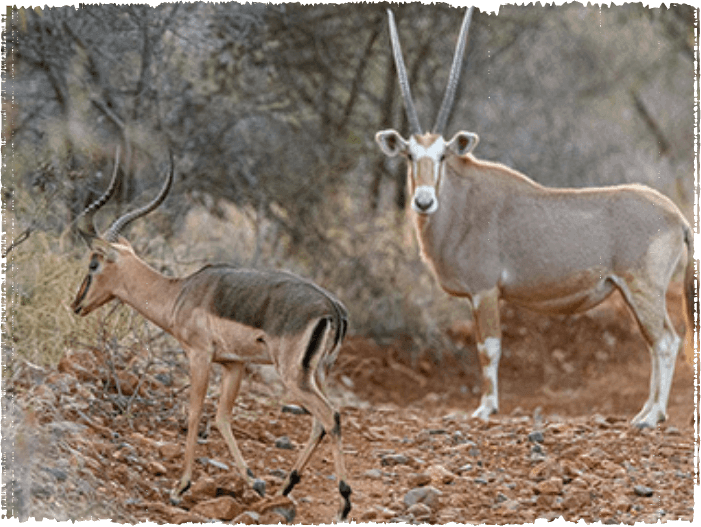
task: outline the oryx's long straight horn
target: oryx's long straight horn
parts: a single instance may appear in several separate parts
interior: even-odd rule
[[[445,94],[439,111],[433,131],[435,134],[442,135],[452,108],[456,91],[460,76],[466,41],[474,7],[470,7],[467,11],[464,17],[449,76]]]
[[[79,216],[75,221],[78,222],[77,230],[89,245],[92,240],[98,236],[94,221],[94,215],[110,198],[116,189],[120,152],[120,145],[116,146],[114,166],[112,177],[109,185],[103,194],[89,205]]]
[[[112,224],[104,236],[104,240],[110,242],[116,242],[120,232],[127,225],[133,221],[147,214],[159,206],[165,199],[171,187],[174,177],[174,164],[172,151],[169,150],[170,166],[170,170],[166,180],[158,195],[148,204],[140,208],[125,214],[116,220]]]
[[[388,9],[389,26],[395,64],[403,100],[412,134],[421,135],[422,132],[417,113],[413,101],[400,45],[393,13]]]

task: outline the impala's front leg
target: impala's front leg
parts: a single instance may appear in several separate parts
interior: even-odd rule
[[[204,353],[198,355],[196,350],[191,350],[188,354],[190,358],[190,401],[188,421],[188,429],[185,449],[184,464],[184,471],[179,483],[171,492],[170,501],[175,505],[179,504],[182,494],[190,488],[193,468],[198,427],[201,417],[203,404],[207,389],[210,366],[209,355]]]
[[[485,420],[498,411],[498,368],[501,352],[501,333],[499,311],[498,292],[497,287],[472,297],[473,310],[476,326],[477,349],[482,370],[483,385],[480,406],[471,416]]]
[[[240,362],[222,363],[222,382],[220,399],[215,421],[216,425],[224,439],[240,473],[247,481],[252,488],[261,496],[265,496],[265,481],[256,478],[253,473],[246,463],[237,445],[231,429],[231,415],[235,400],[238,393],[245,368],[244,363]]]

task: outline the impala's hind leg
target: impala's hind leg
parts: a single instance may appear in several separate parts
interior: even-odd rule
[[[215,421],[216,426],[223,437],[239,471],[258,494],[264,497],[265,493],[265,482],[255,478],[252,472],[248,467],[239,449],[231,430],[231,415],[234,403],[239,391],[241,382],[245,368],[244,363],[238,362],[228,362],[222,364],[222,376],[221,393]]]
[[[328,434],[332,442],[332,447],[335,463],[335,471],[338,479],[339,491],[341,495],[341,502],[338,515],[338,519],[342,521],[346,519],[351,509],[351,503],[350,499],[351,489],[347,482],[347,478],[342,449],[340,414],[333,407],[316,385],[315,379],[311,376],[307,376],[296,388],[290,390],[300,402],[314,417],[312,432],[308,442],[282,488],[282,493],[288,494],[300,479],[302,469],[306,464],[323,437]]]
[[[498,368],[501,352],[501,333],[498,298],[498,292],[496,288],[481,294],[473,296],[472,301],[476,330],[477,349],[482,370],[482,379],[483,385],[481,402],[479,407],[472,415],[473,417],[487,420],[491,414],[498,412]]]
[[[288,495],[301,478],[301,474],[304,468],[326,433],[320,421],[314,416],[311,433],[307,443],[304,448],[287,477],[283,485],[280,490],[280,494],[284,496]]]
[[[680,348],[681,341],[675,331],[666,311],[665,288],[643,283],[639,280],[631,286],[626,282],[620,280],[616,282],[630,307],[649,346],[651,361],[650,392],[647,400],[642,409],[632,420],[632,424],[638,427],[653,427],[666,419],[666,409],[672,382],[677,354]]]
[[[304,407],[313,417],[312,430],[308,441],[281,488],[281,493],[287,495],[300,480],[302,470],[309,460],[323,438],[328,435],[332,441],[332,448],[335,464],[335,468],[341,500],[338,519],[342,521],[346,519],[351,509],[351,488],[348,484],[343,456],[341,436],[341,421],[339,412],[334,408],[320,388],[319,381],[323,380],[328,363],[327,358],[334,357],[340,342],[330,342],[335,332],[329,325],[327,320],[321,319],[301,342],[307,343],[301,355],[290,351],[284,355],[296,358],[284,364],[279,370],[281,377],[292,397]],[[300,341],[293,341],[282,345],[293,349],[301,349]]]

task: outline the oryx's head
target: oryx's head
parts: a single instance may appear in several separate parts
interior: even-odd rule
[[[170,170],[165,182],[158,195],[147,205],[125,214],[113,222],[104,235],[99,236],[94,225],[94,214],[109,200],[116,186],[119,150],[117,150],[114,172],[111,183],[105,193],[88,207],[81,216],[82,224],[80,231],[90,246],[91,250],[87,274],[83,281],[71,306],[75,313],[84,316],[115,298],[115,293],[129,278],[128,268],[130,262],[137,258],[129,242],[118,234],[126,225],[156,209],[164,200],[171,186],[174,176],[174,166],[172,152],[170,156]]]
[[[420,214],[433,214],[438,208],[438,191],[441,179],[451,156],[465,156],[473,150],[479,140],[476,134],[464,131],[459,132],[447,142],[442,135],[448,119],[457,87],[468,30],[472,15],[472,6],[465,15],[456,48],[444,98],[432,133],[423,133],[411,95],[393,14],[388,10],[390,32],[394,58],[399,80],[400,87],[412,134],[407,141],[395,130],[386,130],[378,132],[375,138],[384,153],[391,157],[401,154],[407,158],[412,208]]]

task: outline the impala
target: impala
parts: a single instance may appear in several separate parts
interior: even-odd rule
[[[464,16],[445,95],[432,133],[423,133],[414,107],[392,11],[388,11],[392,47],[402,95],[412,135],[406,140],[395,130],[379,131],[375,138],[385,155],[406,157],[412,214],[421,254],[446,293],[469,300],[476,324],[476,337],[483,378],[482,398],[473,416],[483,419],[498,411],[497,369],[501,353],[500,299],[545,313],[571,314],[591,309],[618,289],[629,306],[650,349],[652,365],[648,400],[631,422],[638,427],[653,426],[664,420],[680,341],[666,311],[665,294],[675,268],[686,252],[684,286],[687,324],[685,350],[689,358],[693,357],[694,282],[692,229],[672,200],[650,188],[635,184],[602,188],[570,189],[547,188],[501,164],[480,160],[471,154],[479,139],[475,133],[460,131],[448,141],[442,136],[455,95],[472,9]]]
[[[82,232],[90,241],[91,249],[88,272],[70,308],[83,317],[116,297],[177,339],[187,354],[191,379],[188,424],[182,477],[171,493],[171,501],[176,505],[191,483],[197,433],[212,362],[222,366],[221,392],[215,422],[242,476],[261,495],[265,495],[265,483],[255,477],[243,458],[231,430],[231,414],[247,363],[273,364],[289,394],[313,416],[311,435],[279,492],[286,496],[300,479],[300,474],[326,433],[333,440],[332,447],[341,502],[338,517],[345,520],[351,508],[350,493],[342,452],[340,416],[323,392],[325,377],[337,355],[347,329],[347,313],[344,305],[328,292],[311,282],[288,272],[244,269],[223,265],[207,265],[187,277],[173,278],[162,275],[137,256],[128,241],[118,234],[126,225],[150,212],[163,202],[173,181],[174,167],[171,154],[171,167],[165,182],[158,195],[146,205],[115,220],[103,236],[97,236],[93,221],[94,214],[108,199],[114,189],[117,167],[108,190],[84,211]]]

